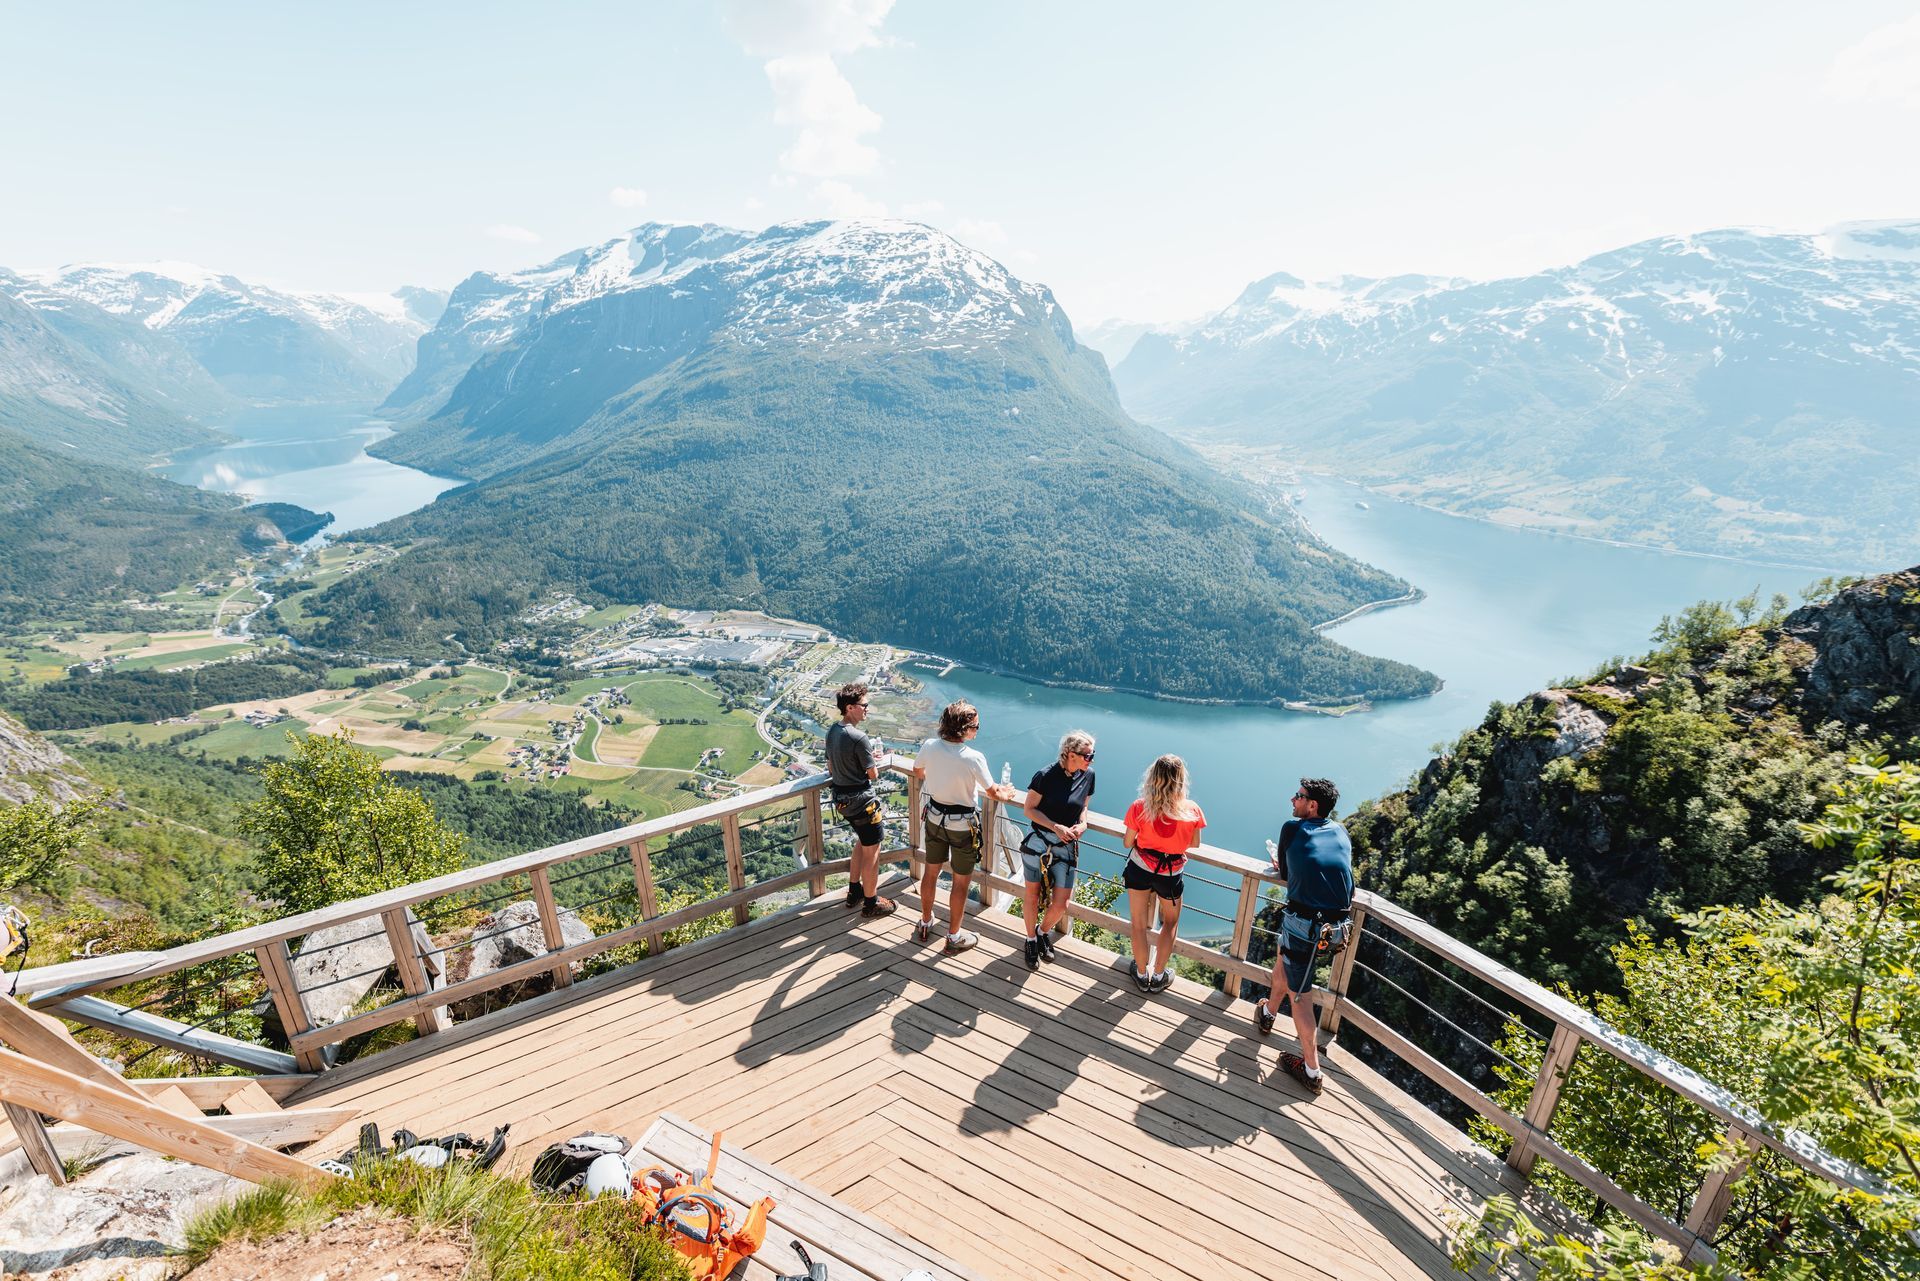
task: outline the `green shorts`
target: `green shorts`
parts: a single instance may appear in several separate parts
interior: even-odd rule
[[[940,865],[949,864],[953,875],[962,877],[971,875],[977,867],[982,843],[978,834],[969,828],[952,829],[928,823],[924,825],[925,857],[929,864]]]

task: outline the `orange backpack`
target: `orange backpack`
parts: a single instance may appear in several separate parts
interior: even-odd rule
[[[699,1181],[656,1164],[632,1174],[633,1199],[646,1224],[661,1232],[686,1262],[697,1281],[721,1281],[745,1273],[746,1261],[763,1245],[767,1218],[774,1206],[773,1199],[763,1197],[750,1208],[745,1223],[737,1226],[712,1187],[722,1136],[714,1134],[708,1169]]]

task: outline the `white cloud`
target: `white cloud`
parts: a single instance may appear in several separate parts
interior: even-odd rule
[[[878,151],[861,141],[861,135],[879,130],[882,118],[859,102],[853,88],[829,56],[819,54],[783,56],[766,61],[765,71],[775,97],[775,121],[796,130],[794,141],[780,156],[781,167],[790,173],[819,178],[851,176],[870,173],[878,166]]]
[[[609,199],[614,205],[624,208],[640,208],[648,202],[648,194],[643,188],[616,186],[609,191]]]
[[[910,220],[931,221],[944,212],[944,204],[938,200],[926,200],[924,201],[910,202],[902,206],[901,216]]]
[[[1826,81],[1827,93],[1842,100],[1890,103],[1912,109],[1920,109],[1920,15],[1876,29],[1860,42],[1842,51],[1833,60]]]
[[[960,219],[952,225],[951,232],[956,238],[970,245],[1004,245],[1008,238],[1004,228],[996,221],[986,220]]]
[[[539,234],[526,228],[508,224],[495,224],[485,228],[485,233],[492,238],[510,242],[530,244],[538,243],[543,239]]]
[[[750,55],[776,57],[797,53],[842,53],[879,44],[878,32],[895,0],[727,0],[724,19],[732,35]]]
[[[816,183],[811,193],[813,199],[830,217],[838,219],[863,218],[883,218],[889,215],[887,207],[883,202],[867,196],[844,181],[829,179]]]
[[[878,204],[851,187],[843,179],[871,174],[880,166],[880,153],[864,139],[881,128],[882,118],[862,103],[836,61],[837,56],[881,44],[880,29],[895,0],[727,0],[724,19],[730,32],[748,54],[761,58],[774,98],[774,121],[792,131],[790,144],[779,154],[779,168],[785,176],[817,179],[815,197],[828,199],[833,216],[862,216],[844,212],[851,207],[874,209]]]

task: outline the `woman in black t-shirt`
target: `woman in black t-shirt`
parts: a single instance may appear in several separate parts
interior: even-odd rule
[[[1029,970],[1036,969],[1040,960],[1054,960],[1052,932],[1064,919],[1075,881],[1079,840],[1086,830],[1086,811],[1094,791],[1095,739],[1083,730],[1072,730],[1061,739],[1058,763],[1034,774],[1023,807],[1032,829],[1021,848],[1024,881],[1023,917],[1026,933],[1025,960]],[[1039,889],[1044,875],[1053,888],[1044,921],[1038,920]]]

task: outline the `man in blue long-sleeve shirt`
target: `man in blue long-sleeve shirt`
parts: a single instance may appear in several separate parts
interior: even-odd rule
[[[1343,939],[1350,918],[1353,893],[1352,851],[1348,832],[1331,818],[1339,798],[1338,788],[1328,779],[1304,777],[1292,799],[1294,817],[1283,825],[1277,844],[1275,870],[1285,873],[1287,895],[1278,949],[1270,982],[1270,996],[1256,1007],[1256,1022],[1262,1035],[1269,1033],[1277,1020],[1270,1003],[1283,997],[1289,1001],[1301,1052],[1282,1052],[1281,1067],[1316,1096],[1324,1086],[1317,1053],[1315,1010],[1306,994],[1312,989],[1315,966],[1332,949],[1322,950],[1322,940]]]

